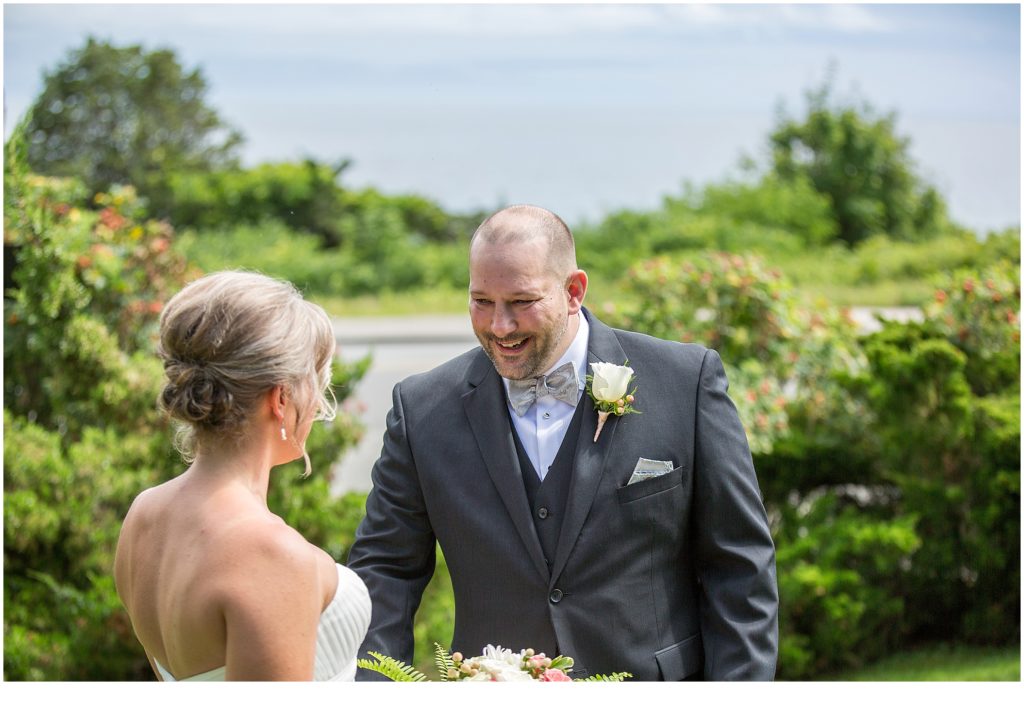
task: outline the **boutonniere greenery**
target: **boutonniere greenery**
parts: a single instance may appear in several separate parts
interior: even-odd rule
[[[597,362],[590,364],[593,373],[586,376],[586,390],[598,411],[598,422],[593,441],[597,441],[608,418],[613,415],[620,416],[631,413],[641,413],[633,407],[637,390],[633,369],[625,365],[618,365],[610,363]]]

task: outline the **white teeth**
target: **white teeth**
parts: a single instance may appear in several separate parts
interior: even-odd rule
[[[500,346],[510,349],[516,348],[520,346],[525,340],[525,339],[511,344],[498,342]]]

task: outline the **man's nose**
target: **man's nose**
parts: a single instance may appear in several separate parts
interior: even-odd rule
[[[514,317],[510,310],[502,305],[495,305],[495,310],[492,318],[491,329],[493,334],[499,338],[503,338],[514,332],[517,327]]]

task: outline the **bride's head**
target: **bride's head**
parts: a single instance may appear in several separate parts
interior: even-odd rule
[[[322,308],[305,300],[292,284],[252,272],[228,271],[209,274],[187,285],[168,302],[161,316],[159,353],[168,379],[159,399],[160,406],[178,425],[177,446],[187,461],[191,461],[206,442],[241,441],[249,434],[252,424],[268,394],[279,388],[284,402],[292,405],[297,413],[290,436],[299,449],[313,419],[332,419],[337,405],[329,386],[335,342],[332,324]]]

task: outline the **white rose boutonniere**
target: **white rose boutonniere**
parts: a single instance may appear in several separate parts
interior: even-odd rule
[[[593,441],[597,441],[609,416],[613,415],[620,416],[631,413],[641,413],[632,406],[635,400],[636,386],[630,389],[631,382],[635,383],[634,370],[626,365],[599,362],[590,364],[594,374],[586,376],[586,389],[598,412],[598,423]]]

